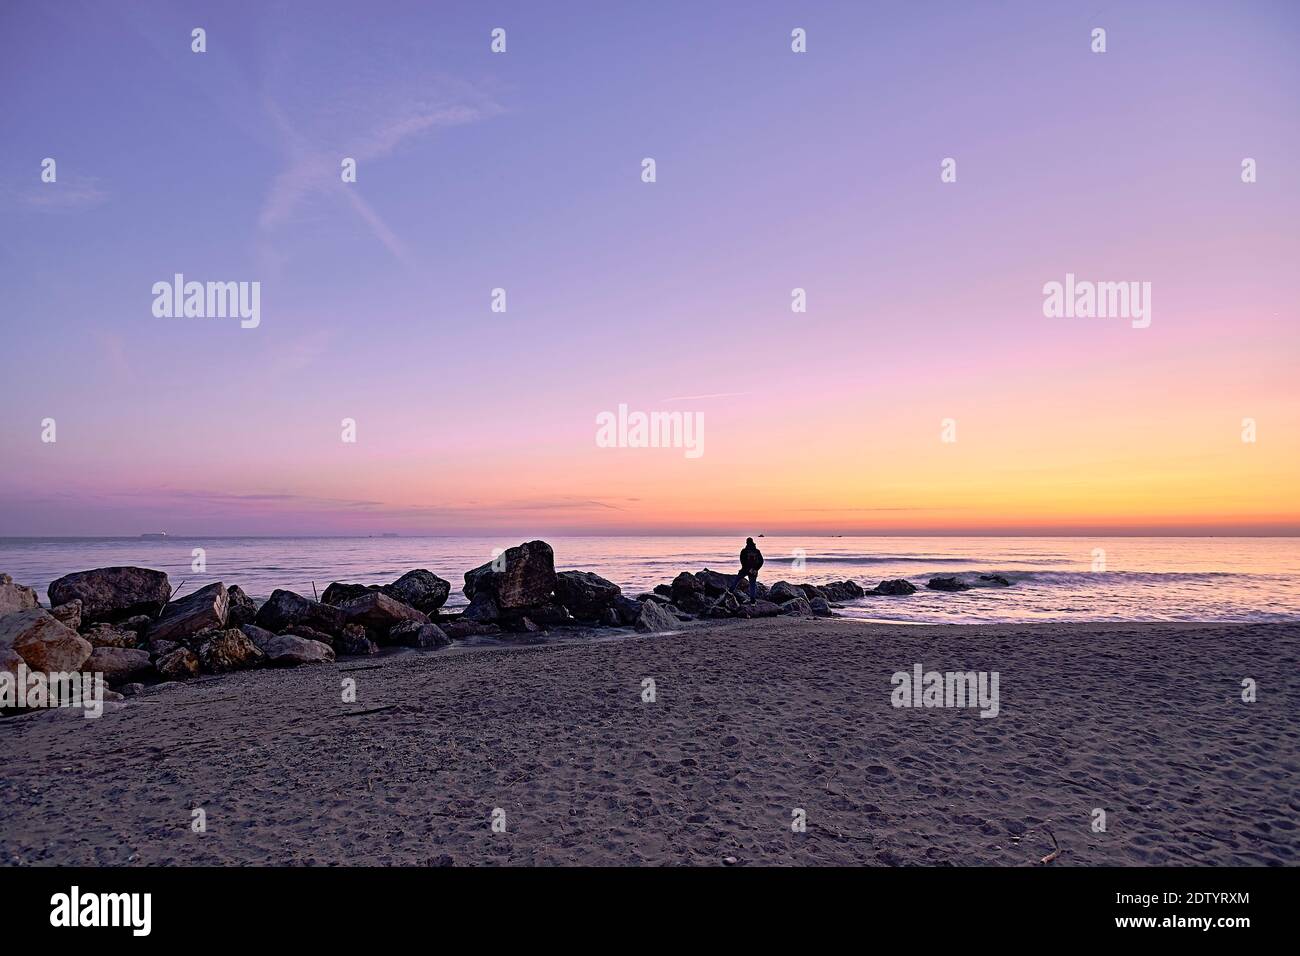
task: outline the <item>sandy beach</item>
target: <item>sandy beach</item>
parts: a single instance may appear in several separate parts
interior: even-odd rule
[[[849,620],[774,619],[685,625],[680,632],[521,647],[409,652],[292,669],[246,671],[177,685],[116,704],[98,721],[65,711],[20,716],[0,722],[6,757],[0,776],[0,854],[5,864],[360,864],[1034,865],[1060,846],[1052,865],[1294,865],[1299,854],[1300,624],[1136,624],[888,626]],[[920,663],[927,669],[999,672],[999,716],[983,719],[975,709],[898,709],[891,706],[891,675]],[[356,703],[341,703],[341,681],[357,681]],[[1241,701],[1243,677],[1258,684],[1257,702]],[[791,831],[796,808],[806,812],[806,832]],[[205,811],[206,832],[191,831],[196,808]],[[1096,808],[1106,811],[1106,832],[1092,830]],[[654,702],[643,701],[645,678],[654,679]],[[504,833],[491,827],[496,809],[504,811]]]

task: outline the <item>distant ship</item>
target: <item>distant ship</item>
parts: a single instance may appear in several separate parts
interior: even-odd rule
[[[155,540],[165,539],[167,536],[166,532],[154,532],[152,533],[145,533],[140,535],[140,539]]]

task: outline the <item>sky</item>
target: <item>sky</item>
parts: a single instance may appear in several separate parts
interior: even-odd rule
[[[0,18],[0,535],[503,533],[1300,533],[1297,272],[1300,255],[1300,5],[1290,2],[807,2],[630,3],[4,2]],[[1151,283],[1150,326],[1119,317],[1046,318],[1043,287],[1070,274],[1092,281]],[[153,286],[179,272],[188,280],[260,282],[260,320],[155,316]],[[703,418],[701,448],[600,447],[596,420],[620,407]],[[356,183],[341,181],[342,158],[357,160]],[[806,30],[807,53],[791,51],[793,29]],[[206,53],[191,51],[193,28],[206,30]],[[492,29],[506,30],[506,52],[491,51]],[[791,311],[794,288],[806,290],[807,312]],[[44,158],[56,159],[57,181],[42,182]],[[1256,182],[1242,182],[1242,159],[1255,159]],[[495,288],[506,289],[506,312],[491,311]],[[1094,28],[1106,30],[1106,52],[1092,52]],[[956,160],[956,182],[941,181],[944,159]]]

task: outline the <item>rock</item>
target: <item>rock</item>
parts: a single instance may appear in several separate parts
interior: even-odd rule
[[[950,592],[963,591],[971,587],[960,579],[954,576],[934,576],[927,582],[927,587],[934,590]]]
[[[198,645],[197,653],[202,670],[207,673],[216,674],[255,667],[262,663],[265,655],[252,641],[248,636],[238,629],[228,629],[213,632]],[[295,637],[291,640],[304,640]]]
[[[883,580],[873,589],[873,593],[881,595],[892,596],[910,595],[916,592],[916,586],[904,579],[893,579],[889,580]]]
[[[612,604],[612,609],[617,613],[622,626],[633,626],[640,615],[644,603],[631,599],[624,595],[620,595]]]
[[[635,630],[641,633],[655,633],[669,631],[677,629],[679,623],[674,615],[663,606],[652,602],[646,602],[641,605],[640,613],[634,623]]]
[[[246,624],[240,626],[240,630],[261,650],[265,653],[266,647],[277,635],[273,632],[260,627],[254,624]]]
[[[363,626],[356,624],[346,624],[339,638],[334,642],[335,650],[340,654],[352,656],[364,656],[377,654],[379,650],[378,646],[370,637],[367,631]]]
[[[201,631],[211,629],[222,629],[226,626],[228,609],[228,593],[224,584],[217,582],[169,603],[151,627],[149,632],[152,639],[183,642]]]
[[[82,625],[81,614],[81,603],[79,599],[64,604],[58,605],[50,609],[49,613],[66,626],[73,630],[80,630]]]
[[[147,648],[151,655],[156,658],[164,656],[185,645],[171,641],[156,641],[152,640],[148,642]]]
[[[520,610],[502,611],[501,616],[498,622],[503,628],[510,629],[510,624],[519,618],[525,616],[544,629],[571,625],[575,623],[565,606],[552,602],[539,605]]]
[[[475,636],[490,636],[500,634],[502,629],[495,624],[478,622],[461,618],[441,625],[442,629],[451,639],[460,640]]]
[[[132,631],[143,637],[152,623],[153,619],[146,615],[136,615],[115,623],[120,630]]]
[[[996,574],[980,574],[979,580],[995,586],[1008,587],[1012,585],[1012,581],[1002,575]]]
[[[653,588],[654,593],[665,597],[671,599],[673,595],[672,585],[660,584]]]
[[[298,623],[289,627],[283,633],[304,638],[308,640],[313,640],[333,646],[335,638],[305,624]],[[353,625],[345,625],[344,630],[348,627]]]
[[[812,614],[812,609],[810,603],[806,597],[805,598],[800,591],[800,596],[783,603],[780,607],[783,614],[807,616]]]
[[[69,574],[49,584],[48,593],[52,605],[60,605],[79,599],[82,603],[82,623],[113,622],[141,614],[156,617],[170,598],[171,590],[166,573],[138,567],[110,567]]]
[[[155,660],[155,668],[165,681],[182,681],[192,679],[199,675],[200,663],[198,655],[187,647],[181,646]]]
[[[8,647],[23,659],[30,670],[46,673],[78,672],[93,650],[91,644],[39,606],[10,613],[0,619],[0,647]]]
[[[428,618],[424,613],[401,602],[380,591],[372,591],[340,604],[337,610],[344,615],[346,623],[359,624],[380,634],[386,634],[391,627],[404,621],[412,621],[420,623],[428,623]]]
[[[484,624],[496,622],[501,616],[501,612],[494,599],[485,591],[479,591],[474,597],[467,608],[463,611],[461,616],[463,620]]]
[[[404,621],[392,627],[388,634],[388,641],[403,646],[428,649],[441,647],[450,644],[451,640],[441,628],[431,623],[421,623],[414,621]]]
[[[672,604],[671,597],[655,592],[643,592],[635,596],[635,600],[642,602],[649,600],[662,604]]]
[[[254,621],[257,626],[276,633],[280,633],[295,624],[302,623],[328,634],[335,635],[340,633],[344,624],[348,623],[340,609],[318,602],[307,599],[293,592],[277,589],[259,609]]]
[[[105,679],[110,686],[126,683],[136,678],[148,675],[154,669],[147,651],[137,649],[108,646],[95,647],[83,666],[84,670],[91,673],[103,673]]]
[[[697,577],[687,572],[682,572],[673,581],[669,589],[669,595],[675,605],[686,610],[698,612],[704,609],[706,602],[705,586]]]
[[[551,546],[544,541],[536,540],[509,549],[502,555],[504,571],[493,571],[491,561],[465,574],[464,594],[472,601],[477,593],[487,590],[502,610],[527,608],[547,603],[555,587],[554,555]]]
[[[226,627],[239,628],[254,622],[257,611],[257,606],[238,585],[232,585],[227,590],[228,605],[226,623]]]
[[[417,569],[408,572],[381,590],[400,602],[426,614],[436,611],[443,606],[450,592],[451,586],[449,582],[424,569]]]
[[[704,613],[704,617],[715,618],[725,618],[735,616],[740,606],[739,601],[734,593],[727,592],[721,595],[719,599],[709,604]]]
[[[614,600],[621,595],[621,587],[591,572],[579,571],[567,571],[556,574],[554,590],[557,601],[578,618],[595,618],[605,609],[611,606]]]
[[[805,598],[806,596],[802,590],[796,586],[784,581],[778,581],[769,589],[768,599],[783,606],[788,601]]]
[[[752,602],[740,604],[737,610],[737,616],[747,618],[771,617],[781,614],[781,605],[762,599],[758,599]]]
[[[513,643],[532,644],[544,643],[541,626],[531,620],[527,615],[502,624],[502,639]]]
[[[826,598],[826,596],[819,587],[809,584],[802,584],[798,586],[804,593],[804,596],[810,601],[816,598]]]
[[[94,647],[138,648],[139,644],[139,636],[134,632],[126,631],[107,623],[98,623],[90,626],[82,635]]]
[[[830,617],[832,613],[829,603],[823,598],[818,597],[809,601],[811,611],[815,616],[824,617]]]
[[[617,609],[610,607],[601,611],[596,620],[598,624],[605,626],[618,627],[625,626],[622,617]]]
[[[272,664],[278,666],[295,666],[318,663],[329,663],[335,660],[334,652],[327,644],[287,634],[278,636],[271,641],[266,650],[266,658]]]
[[[9,614],[38,607],[39,603],[36,591],[32,588],[13,583],[12,578],[6,574],[0,574],[0,617]],[[69,625],[75,629],[77,625]]]
[[[734,574],[726,575],[706,568],[695,574],[696,579],[703,585],[706,595],[716,597],[729,590],[736,577]],[[740,586],[747,588],[748,580],[743,578]]]
[[[141,695],[144,691],[145,685],[138,682],[131,682],[123,685],[119,688],[119,692],[125,697],[132,697]]]
[[[362,596],[372,591],[379,590],[379,586],[332,582],[325,590],[321,597],[321,603],[332,606],[338,606],[357,597]]]
[[[830,582],[818,586],[822,596],[829,602],[851,600],[864,597],[866,591],[850,579],[839,582]]]
[[[0,645],[0,672],[7,672],[17,677],[20,666],[26,664],[23,659],[11,646],[5,645]]]

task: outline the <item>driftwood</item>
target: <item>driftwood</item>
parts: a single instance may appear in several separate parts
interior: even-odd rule
[[[1047,834],[1051,839],[1055,848],[1052,852],[1045,856],[1039,861],[1040,865],[1045,865],[1051,863],[1061,856],[1062,850],[1054,835],[1050,829],[1045,828]]]
[[[342,717],[351,717],[369,715],[395,709],[401,705],[388,705],[380,707],[367,709],[363,710],[348,712],[338,715]]]

